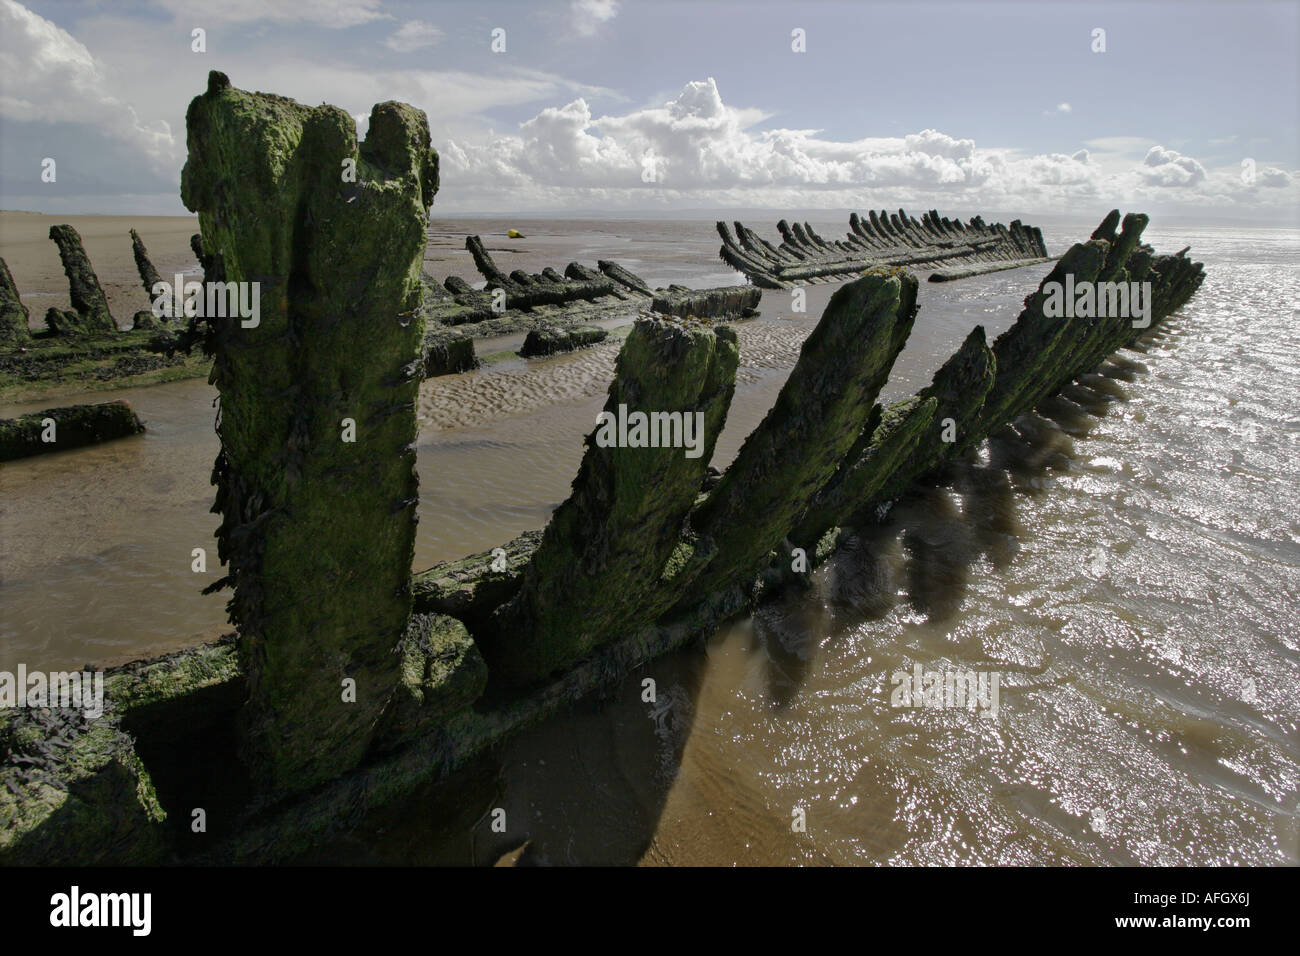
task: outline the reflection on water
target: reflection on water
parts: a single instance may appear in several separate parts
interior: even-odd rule
[[[1083,380],[851,534],[806,590],[792,589],[707,640],[644,666],[605,695],[513,738],[445,784],[377,812],[305,860],[358,862],[673,863],[1300,863],[1300,707],[1294,698],[1300,669],[1300,474],[1300,356],[1291,304],[1300,298],[1295,233],[1203,230],[1152,236],[1161,249],[1191,244],[1210,274],[1204,289],[1167,333]],[[72,663],[220,626],[222,598],[193,599],[202,582],[189,568],[192,540],[210,543],[211,390],[197,382],[142,390],[132,400],[155,429],[138,439],[4,468],[3,655]],[[421,394],[419,566],[487,548],[539,525],[565,495],[605,394],[616,345],[570,357],[498,366],[425,384]],[[919,323],[884,396],[893,399],[917,390],[977,322],[996,337],[1042,271],[1031,268],[923,290]],[[714,463],[725,464],[772,402],[811,323],[769,292],[761,319],[739,325],[743,365],[736,401]],[[1002,696],[997,720],[965,710],[890,707],[891,674],[915,668],[998,671]],[[811,287],[808,316],[818,315],[833,286]],[[656,701],[642,700],[644,679],[655,680]],[[495,809],[505,811],[505,833],[492,831]],[[806,816],[806,831],[792,830],[797,809]]]

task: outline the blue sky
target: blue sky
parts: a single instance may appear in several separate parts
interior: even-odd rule
[[[1087,4],[1019,3],[713,3],[571,0],[537,3],[400,3],[364,0],[49,2],[0,0],[0,206],[54,212],[181,213],[177,181],[184,158],[184,111],[212,68],[227,72],[236,86],[343,106],[364,125],[371,104],[382,99],[403,99],[425,110],[444,163],[441,213],[796,208],[926,207],[1025,214],[1065,213],[1102,203],[1184,215],[1295,225],[1300,191],[1300,6],[1296,2]],[[57,159],[57,182],[39,179],[44,157]],[[190,50],[195,27],[206,30],[206,53]],[[496,28],[505,30],[505,53],[490,49]],[[805,52],[792,50],[795,29],[804,30]],[[1105,52],[1094,52],[1096,28],[1105,30]]]

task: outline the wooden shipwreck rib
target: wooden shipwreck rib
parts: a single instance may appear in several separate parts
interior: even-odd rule
[[[939,216],[935,210],[927,211],[919,222],[901,209],[896,213],[870,211],[865,219],[852,212],[849,231],[844,240],[824,240],[808,223],[780,221],[776,224],[783,240],[775,246],[738,221],[734,222],[735,236],[722,220],[716,225],[723,242],[719,256],[761,288],[786,289],[799,284],[844,280],[876,266],[903,266],[919,271],[931,267],[930,281],[942,281],[1048,261],[1048,255],[1039,229],[1014,220],[1009,227],[996,223],[989,225],[976,215],[966,223]]]
[[[835,292],[773,406],[720,478],[707,467],[730,407],[739,355],[733,329],[665,316],[636,321],[619,355],[605,411],[626,406],[701,418],[706,446],[697,458],[671,447],[606,447],[591,435],[571,493],[544,530],[411,577],[415,517],[414,402],[425,313],[419,306],[423,224],[436,187],[436,162],[423,113],[396,102],[374,107],[365,144],[345,112],[232,89],[223,74],[210,75],[208,92],[191,103],[183,198],[235,264],[275,288],[292,274],[301,280],[293,296],[269,296],[258,329],[209,329],[221,402],[221,449],[214,471],[219,546],[238,636],[108,672],[104,717],[51,707],[0,711],[0,863],[246,862],[287,857],[364,812],[447,772],[516,730],[703,633],[754,602],[764,583],[787,581],[794,546],[824,560],[840,536],[918,478],[1049,400],[1063,403],[1110,354],[1157,330],[1200,286],[1204,269],[1184,255],[1159,255],[1140,241],[1147,217],[1111,213],[1088,241],[1072,246],[1030,296],[1016,322],[990,346],[979,326],[917,396],[882,407],[876,400],[916,319],[918,282],[906,269],[873,269]],[[1045,310],[1057,282],[1151,284],[1149,326],[1118,316],[1056,317]],[[229,175],[229,156],[245,156],[250,142],[266,153],[256,181]],[[340,155],[356,158],[360,182],[346,190],[333,173]],[[321,227],[306,237],[289,227],[305,203]],[[210,830],[197,838],[188,827],[191,807],[205,807]],[[338,422],[356,415],[358,441],[339,442]]]

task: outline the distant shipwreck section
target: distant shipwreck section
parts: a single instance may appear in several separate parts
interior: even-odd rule
[[[70,310],[47,309],[45,329],[30,330],[29,315],[5,262],[0,258],[0,399],[27,399],[67,388],[140,385],[207,375],[209,366],[202,356],[187,352],[195,334],[193,318],[208,319],[215,292],[226,288],[221,254],[196,233],[189,243],[202,270],[161,278],[137,232],[130,229],[134,257],[143,287],[151,302],[165,301],[170,307],[159,314],[149,310],[135,312],[131,329],[120,330],[76,229],[65,224],[51,227],[50,238],[57,244],[69,281]],[[676,285],[655,289],[615,261],[599,260],[595,269],[571,261],[562,274],[550,267],[536,273],[500,270],[479,236],[470,235],[465,243],[483,280],[481,289],[455,274],[440,282],[425,272],[420,277],[426,334],[422,344],[420,370],[423,378],[462,372],[478,366],[474,340],[521,333],[530,337],[519,353],[523,358],[551,354],[602,342],[609,327],[628,324],[647,311],[683,317],[738,319],[756,315],[762,290],[750,284],[699,290]]]
[[[449,276],[442,284],[424,274],[425,376],[462,372],[476,365],[473,340],[525,331],[530,334],[520,354],[526,357],[566,351],[603,340],[605,332],[584,323],[630,321],[645,310],[682,317],[713,318],[742,318],[755,315],[762,290],[744,285],[696,290],[677,285],[656,289],[614,261],[598,260],[598,271],[571,261],[562,274],[551,268],[532,274],[517,269],[507,274],[499,268],[478,235],[470,235],[465,244],[486,284],[477,290],[459,276]]]
[[[181,191],[231,282],[260,281],[266,293],[259,326],[209,322],[203,337],[220,394],[220,452],[213,469],[219,544],[236,635],[106,673],[102,713],[51,704],[0,709],[0,863],[56,864],[265,861],[289,857],[367,812],[453,770],[508,735],[701,635],[853,544],[881,506],[996,433],[1035,428],[1033,415],[1077,402],[1095,408],[1089,382],[1114,352],[1155,333],[1201,286],[1203,268],[1184,254],[1160,255],[1140,240],[1148,217],[1111,212],[1087,241],[1072,246],[1030,295],[1014,324],[990,344],[978,325],[924,389],[902,402],[877,401],[918,315],[918,280],[904,268],[873,267],[835,291],[770,410],[721,475],[707,466],[733,399],[740,349],[733,329],[668,312],[636,320],[619,354],[603,415],[698,423],[702,454],[685,454],[681,443],[589,438],[571,493],[545,526],[494,549],[411,575],[418,505],[415,402],[431,314],[458,314],[446,297],[423,303],[430,284],[421,276],[425,223],[439,180],[424,113],[398,102],[376,105],[363,143],[345,111],[236,90],[217,72],[188,113],[189,153]],[[696,312],[686,293],[651,293],[628,278],[574,270],[564,278],[491,275],[510,308],[531,309],[618,295]],[[1148,290],[1140,319],[1095,308],[1058,310],[1060,288],[1117,291],[1136,284]],[[339,183],[339,158],[355,160],[358,182]],[[478,310],[471,292],[447,290],[457,309]],[[191,828],[195,808],[203,808],[207,829]]]
[[[870,211],[865,219],[855,213],[850,214],[849,231],[843,240],[825,240],[807,223],[778,221],[781,243],[775,246],[738,221],[734,222],[735,236],[722,220],[716,225],[723,242],[719,256],[760,288],[787,289],[799,284],[844,280],[873,267],[906,267],[915,271],[930,269],[929,281],[944,281],[1049,261],[1040,230],[1016,220],[1008,227],[998,223],[989,225],[977,216],[964,223],[927,211],[919,222],[901,209],[896,213]]]

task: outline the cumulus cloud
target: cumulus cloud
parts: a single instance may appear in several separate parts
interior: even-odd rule
[[[824,138],[817,129],[755,129],[768,115],[759,110],[738,108],[725,103],[714,79],[688,82],[677,97],[661,106],[595,118],[585,98],[545,109],[519,127],[518,135],[498,137],[481,144],[451,142],[443,151],[445,179],[463,184],[507,183],[518,186],[531,185],[542,191],[590,189],[640,191],[640,201],[647,201],[646,189],[665,190],[675,195],[765,190],[773,196],[783,190],[835,190],[875,188],[955,195],[984,186],[1002,195],[1047,187],[1070,187],[1092,195],[1098,174],[1086,151],[1026,157],[977,149],[975,142],[931,128],[901,137],[838,141]],[[655,172],[651,183],[642,180],[647,167]]]
[[[156,164],[176,160],[180,145],[167,122],[145,123],[132,106],[112,95],[105,69],[84,44],[55,24],[11,0],[0,0],[0,74],[6,77],[0,91],[0,117],[14,121],[65,122],[90,125],[109,136],[135,144]]]
[[[1063,102],[1058,104],[1056,108],[1057,112],[1066,113],[1070,113],[1072,110],[1071,104],[1067,102]]]
[[[594,35],[602,24],[611,20],[617,15],[619,5],[617,0],[573,0],[570,7],[571,17],[574,29],[581,35],[586,36]]]
[[[408,20],[401,27],[385,39],[384,45],[398,53],[407,53],[433,45],[440,41],[444,32],[434,25],[420,20]]]
[[[1207,173],[1204,167],[1195,159],[1157,145],[1152,147],[1147,153],[1139,173],[1149,185],[1172,187],[1190,187],[1205,181]]]
[[[1293,177],[1285,171],[1272,167],[1265,167],[1258,172],[1256,178],[1257,184],[1264,187],[1281,188],[1291,185],[1293,181]]]

